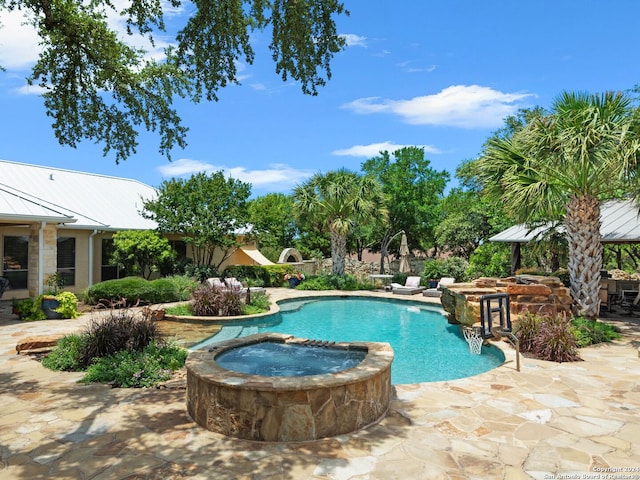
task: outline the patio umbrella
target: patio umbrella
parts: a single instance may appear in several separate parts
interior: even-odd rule
[[[409,261],[409,254],[410,254],[406,235],[403,232],[401,239],[400,249],[399,252],[400,254],[399,271],[405,273],[411,271],[411,267]]]

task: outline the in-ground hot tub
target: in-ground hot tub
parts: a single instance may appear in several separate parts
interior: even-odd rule
[[[215,432],[238,438],[262,441],[308,441],[356,431],[380,420],[388,410],[391,394],[391,366],[394,353],[388,343],[359,342],[322,344],[330,357],[328,373],[300,374],[297,367],[318,366],[318,343],[282,334],[271,333],[254,335],[221,342],[210,348],[193,351],[187,359],[187,407],[189,415],[201,426]],[[236,368],[238,362],[251,365],[253,355],[259,367],[247,366],[249,372],[260,371],[267,364],[268,375],[244,373],[223,367],[216,361]],[[298,358],[293,361],[286,359],[291,352]],[[312,361],[301,360],[299,355],[308,356]],[[276,352],[266,355],[263,347]],[[347,369],[340,369],[344,361]],[[228,355],[231,359],[229,364],[225,359]],[[274,345],[259,345],[268,342]]]

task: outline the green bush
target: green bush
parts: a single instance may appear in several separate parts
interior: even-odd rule
[[[429,280],[438,280],[444,277],[453,277],[456,282],[462,282],[467,280],[466,271],[468,267],[468,262],[464,259],[460,257],[449,257],[444,259],[427,260],[424,264],[424,269],[422,275],[422,279],[421,283],[424,285],[428,285]]]
[[[598,321],[587,319],[583,317],[576,317],[571,321],[574,328],[574,335],[576,339],[578,347],[584,347],[595,344],[612,341],[621,337],[620,333],[616,329],[613,325]]]
[[[242,308],[244,315],[252,315],[260,313],[269,312],[271,303],[268,296],[263,293],[252,293],[250,297],[250,303],[248,304],[245,303]]]
[[[165,280],[169,281],[174,284],[175,289],[178,297],[176,301],[186,301],[190,299],[193,293],[200,283],[196,281],[192,278],[184,275],[175,275],[166,277]]]
[[[65,291],[66,292],[61,292],[56,295],[56,299],[59,303],[59,305],[54,311],[60,314],[63,319],[73,319],[79,317],[78,304],[78,300],[75,294],[71,292]]]
[[[165,313],[169,315],[182,316],[192,316],[193,312],[191,304],[187,303],[184,303],[176,305],[167,308]]]
[[[374,288],[370,282],[363,282],[356,277],[351,275],[318,275],[307,278],[296,287],[296,289],[301,290],[319,291],[324,290],[343,290],[347,291],[364,290],[370,290]]]
[[[164,345],[153,342],[139,352],[119,351],[109,356],[96,359],[87,369],[87,373],[80,382],[87,383],[107,383],[117,387],[127,388],[152,387],[163,381],[170,379],[173,371],[182,367],[188,354],[187,350],[173,345]]]
[[[185,300],[190,297],[186,296],[197,286],[196,282],[180,276],[173,276],[149,281],[139,277],[129,277],[101,282],[89,287],[85,293],[85,302],[91,304],[102,303],[108,305],[120,303],[123,299],[126,306],[138,304],[167,303]]]
[[[511,275],[511,263],[509,246],[500,242],[485,242],[476,249],[471,255],[469,259],[469,265],[466,272],[467,279],[475,279],[481,277],[490,277],[505,278]]]
[[[86,370],[86,374],[81,381],[85,383],[98,382],[111,384],[117,387],[149,387],[170,378],[173,371],[184,366],[188,351],[172,344],[167,344],[157,339],[156,325],[149,320],[135,318],[121,311],[106,318],[92,322],[80,335],[69,335],[62,338],[54,350],[44,357],[42,363],[45,367],[53,370],[76,371]]]
[[[274,265],[256,266],[250,265],[231,266],[226,268],[223,273],[223,277],[234,277],[245,282],[250,286],[278,287],[282,286],[282,281],[286,273],[293,273],[295,270],[293,266],[289,265],[278,264]]]
[[[62,337],[57,343],[56,348],[43,357],[42,361],[42,365],[51,370],[58,371],[77,371],[82,370],[82,366],[79,361],[81,344],[82,340],[80,336],[76,334],[73,334]]]

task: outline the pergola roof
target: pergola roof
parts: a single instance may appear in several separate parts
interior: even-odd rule
[[[640,211],[637,204],[632,200],[611,200],[603,203],[601,207],[601,243],[640,243]],[[535,239],[542,232],[551,227],[553,222],[543,226],[532,229],[524,224],[515,225],[492,237],[488,240],[493,242],[526,243]],[[563,228],[562,224],[559,228]]]

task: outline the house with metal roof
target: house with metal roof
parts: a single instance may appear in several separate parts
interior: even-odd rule
[[[136,180],[0,160],[0,250],[3,256],[3,265],[1,275],[9,279],[11,289],[3,297],[22,298],[38,295],[46,289],[47,281],[51,275],[58,273],[63,277],[65,290],[79,293],[94,283],[118,277],[117,268],[109,264],[113,233],[118,231],[156,229],[156,223],[141,216],[143,202],[154,198],[158,194],[154,188]],[[255,264],[261,255],[252,244],[239,248],[225,264]],[[169,236],[173,244],[185,256],[189,255],[179,236]],[[261,261],[272,263],[262,256]]]

